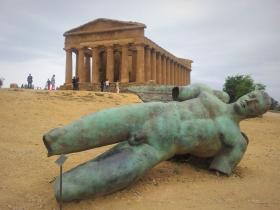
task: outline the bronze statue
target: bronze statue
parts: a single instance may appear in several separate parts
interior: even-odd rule
[[[229,176],[240,161],[247,148],[247,141],[240,131],[239,122],[244,119],[261,115],[269,109],[271,100],[267,93],[263,91],[254,91],[242,97],[233,104],[225,104],[228,100],[227,95],[219,91],[213,91],[209,88],[201,85],[192,85],[184,87],[177,87],[173,89],[173,98],[180,101],[166,102],[151,102],[124,106],[103,110],[82,118],[64,127],[54,129],[44,135],[43,140],[49,156],[82,151],[115,143],[119,143],[103,154],[64,173],[63,178],[63,197],[59,198],[59,177],[55,182],[55,193],[57,200],[69,201],[108,194],[123,189],[139,178],[157,164],[178,154],[189,154],[200,157],[214,157],[210,165],[210,169],[218,171]]]

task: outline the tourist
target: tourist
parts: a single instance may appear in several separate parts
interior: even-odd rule
[[[51,82],[49,78],[48,77],[47,84],[47,89],[50,90],[51,90]]]
[[[117,81],[116,84],[116,93],[119,93],[120,89],[119,88],[119,81]]]
[[[55,90],[55,75],[53,75],[51,79],[51,89],[54,90]]]
[[[73,90],[76,90],[76,79],[75,75],[72,79],[72,86]]]
[[[32,89],[33,76],[32,78],[31,74],[29,74],[29,76],[27,78],[28,86],[27,87],[28,89]]]
[[[79,77],[77,75],[76,80],[76,84],[75,82],[76,86],[76,90],[79,90]]]
[[[108,91],[109,89],[109,84],[110,84],[108,79],[106,79],[105,84],[105,90]]]
[[[104,90],[104,84],[105,86],[104,80],[101,80],[100,87],[102,93]]]
[[[0,89],[3,85],[4,78],[0,78]]]

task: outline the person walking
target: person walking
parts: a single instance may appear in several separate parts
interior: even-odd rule
[[[104,87],[105,85],[104,80],[101,80],[100,87],[102,93],[104,91]]]
[[[120,89],[119,88],[119,81],[117,81],[116,84],[116,93],[119,93]]]
[[[109,89],[109,86],[110,84],[108,79],[106,79],[105,84],[105,89],[107,93]]]
[[[79,90],[79,77],[77,75],[76,80],[76,90]]]
[[[76,90],[76,79],[75,75],[72,79],[72,86],[73,90]]]
[[[28,85],[27,88],[30,89],[32,88],[33,78],[30,73],[29,76],[27,78]]]
[[[51,79],[51,89],[54,90],[55,90],[55,75],[53,75]]]
[[[47,81],[47,89],[50,90],[51,90],[51,82],[49,78]]]

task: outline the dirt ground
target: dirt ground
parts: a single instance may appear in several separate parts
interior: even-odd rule
[[[243,159],[231,177],[220,176],[185,162],[175,162],[165,161],[154,168],[140,180],[125,190],[104,197],[63,204],[63,210],[137,210],[144,209],[149,210],[158,209],[163,210],[204,209],[202,210],[213,209],[217,210],[232,209],[256,210],[261,209],[280,209],[280,114],[274,113],[267,113],[261,118],[246,120],[241,123],[241,128],[248,136],[250,140],[249,146]],[[59,173],[59,168],[54,162],[58,156],[47,158],[47,152],[42,141],[42,135],[53,128],[64,125],[85,115],[105,108],[134,103],[141,103],[137,96],[128,94],[62,91],[55,91],[51,92],[45,91],[1,89],[0,96],[0,210],[10,209],[33,210],[42,209],[49,210],[60,209],[54,197],[52,182]],[[63,168],[67,170],[105,151],[108,147],[96,149],[69,155]]]

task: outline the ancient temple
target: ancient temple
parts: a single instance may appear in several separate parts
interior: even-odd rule
[[[121,21],[101,18],[87,23],[64,33],[65,39],[66,63],[65,84],[61,87],[64,89],[72,89],[72,76],[79,77],[80,89],[89,90],[98,90],[101,81],[108,79],[111,84],[118,81],[122,87],[132,84],[136,85],[140,84],[144,84],[154,80],[154,84],[167,85],[185,85],[190,83],[190,79],[191,65],[192,61],[188,59],[178,58],[149,39],[144,34],[145,25],[141,23]]]

